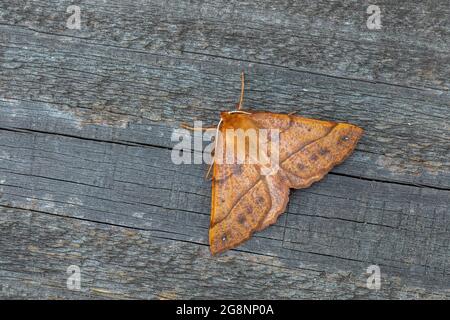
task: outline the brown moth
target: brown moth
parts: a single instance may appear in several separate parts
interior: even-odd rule
[[[242,110],[244,83],[243,73],[241,75],[241,97],[236,110],[221,113],[221,119],[217,128],[216,142],[212,175],[212,192],[211,215],[209,235],[210,248],[212,255],[234,248],[250,238],[254,232],[262,230],[275,223],[279,215],[285,211],[289,198],[289,188],[297,189],[306,188],[313,183],[322,179],[332,168],[346,159],[352,152],[363,133],[363,129],[351,124],[311,119],[293,115],[258,111]],[[248,140],[241,146],[235,146],[236,137],[226,134],[230,130],[251,130],[257,134],[263,130],[278,130],[277,169],[275,173],[267,174],[262,171],[268,165],[248,155],[254,141]],[[241,163],[222,161],[230,158],[235,159],[238,148],[243,148],[245,158],[254,160]],[[270,156],[271,149],[265,153],[265,159]]]

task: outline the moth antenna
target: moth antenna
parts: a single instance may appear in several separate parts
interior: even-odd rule
[[[205,176],[206,181],[207,180],[211,180],[213,178],[211,177],[210,176],[211,171],[213,164],[212,162],[209,166],[208,170]]]
[[[229,111],[226,113],[231,114],[236,114],[234,113],[242,114],[246,114],[250,115],[253,113],[249,112],[248,112],[240,110],[232,110],[234,111]]]
[[[241,72],[241,89],[240,98],[239,102],[237,106],[237,110],[240,110],[242,107],[244,95],[244,87],[245,77],[244,72]]]
[[[239,113],[250,114],[252,113],[241,111],[240,109],[242,108],[244,95],[245,79],[245,77],[244,72],[241,72],[241,89],[239,102],[237,105],[237,110],[227,112],[230,114],[231,113]],[[215,126],[216,132],[215,139],[214,154],[212,163],[209,166],[208,170],[206,174],[205,179],[209,179],[210,174],[212,169],[212,167],[215,161],[217,146],[218,141],[218,137],[220,133],[220,126],[222,123],[222,119],[221,119],[218,124],[216,128]]]

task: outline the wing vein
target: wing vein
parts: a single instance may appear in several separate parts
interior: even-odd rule
[[[302,146],[298,149],[287,156],[285,159],[281,160],[281,164],[282,163],[286,161],[293,156],[299,152],[300,152],[305,148],[310,145],[326,137],[334,130],[337,125],[338,124],[334,124],[326,134],[306,144]]]
[[[256,186],[261,180],[262,179],[261,174],[257,180],[256,180],[254,184],[251,184],[249,188],[238,197],[233,205],[226,215],[221,220],[217,221],[213,222],[215,223],[210,226],[212,227],[226,219],[230,214],[232,211],[240,202],[250,190]],[[309,145],[314,143],[324,138],[329,135],[336,126],[338,124],[334,124],[326,134],[321,137],[314,140],[300,147],[300,148],[289,155],[284,159],[280,162],[282,163],[286,161],[292,156],[299,152],[300,152]],[[281,168],[284,170],[289,171],[283,168]]]

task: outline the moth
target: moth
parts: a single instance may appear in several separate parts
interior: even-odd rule
[[[285,211],[289,198],[290,189],[300,189],[309,187],[313,183],[319,181],[335,166],[344,161],[352,153],[364,130],[352,124],[311,119],[293,115],[261,111],[243,110],[244,74],[241,73],[241,96],[235,110],[221,113],[220,123],[216,127],[216,141],[214,159],[212,166],[212,197],[209,235],[210,251],[214,255],[236,247],[250,238],[254,232],[260,231],[275,223],[280,215]],[[237,135],[228,135],[229,131],[235,132],[240,130],[244,132],[251,130],[257,138],[262,131],[270,132],[276,130],[278,134],[276,138],[276,150],[266,147],[273,142],[269,139],[244,139],[244,144],[236,145]],[[275,170],[268,170],[268,160],[276,153]],[[240,150],[244,155],[244,159],[253,161],[224,161],[224,159],[236,160],[236,155]],[[255,156],[250,156],[250,150],[259,150]]]

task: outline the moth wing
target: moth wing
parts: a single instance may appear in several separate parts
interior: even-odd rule
[[[214,164],[213,173],[212,200],[210,239],[211,252],[214,254],[235,247],[248,239],[256,231],[262,230],[276,222],[279,215],[285,211],[288,202],[289,188],[304,188],[321,179],[336,165],[340,163],[351,154],[363,132],[361,128],[350,124],[316,120],[297,116],[265,112],[253,112],[248,115],[238,115],[240,120],[233,122],[236,129],[236,124],[244,123],[248,127],[249,121],[255,129],[279,129],[278,153],[279,157],[279,170],[274,175],[264,175],[261,170],[263,166],[259,164]],[[226,158],[228,152],[226,136],[223,132],[227,126],[222,126],[221,131],[223,139],[217,144],[217,155]]]

